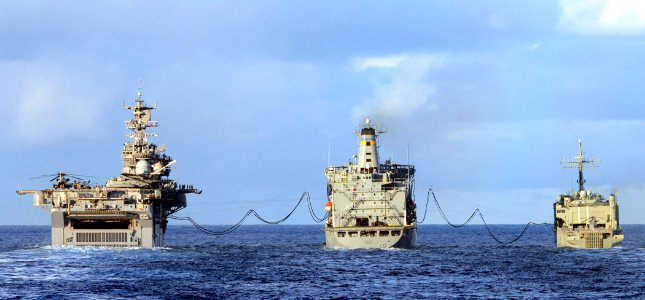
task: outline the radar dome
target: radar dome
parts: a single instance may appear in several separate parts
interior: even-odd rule
[[[135,170],[135,174],[138,175],[146,175],[150,174],[151,170],[151,166],[149,162],[146,160],[139,160],[136,165]]]

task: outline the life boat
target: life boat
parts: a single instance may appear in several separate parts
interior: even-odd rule
[[[332,202],[330,201],[328,201],[325,206],[325,210],[328,212],[331,211],[332,207]]]

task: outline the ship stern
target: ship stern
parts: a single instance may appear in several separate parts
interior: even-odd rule
[[[408,226],[386,227],[343,227],[339,228],[329,227],[325,227],[326,247],[331,248],[344,248],[348,249],[373,248],[399,248],[408,249],[416,247],[417,228],[413,225]]]

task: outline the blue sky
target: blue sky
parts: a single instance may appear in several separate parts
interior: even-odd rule
[[[458,222],[479,206],[490,223],[517,223],[551,221],[553,199],[575,187],[576,170],[562,170],[561,159],[575,156],[578,138],[582,138],[587,154],[602,160],[601,167],[587,171],[587,187],[604,194],[617,193],[623,223],[643,223],[645,179],[641,157],[645,150],[645,4],[639,1],[559,1],[198,1],[185,2],[169,1],[0,1],[0,118],[0,147],[4,168],[0,192],[6,207],[0,211],[0,224],[49,224],[49,215],[31,206],[31,198],[16,196],[15,189],[48,187],[48,181],[27,178],[59,171],[92,175],[101,183],[120,172],[120,146],[125,140],[123,122],[130,115],[120,105],[135,98],[138,78],[142,80],[144,99],[159,106],[153,116],[161,122],[155,143],[168,145],[168,153],[178,161],[172,176],[181,183],[192,183],[205,190],[202,195],[189,197],[189,207],[180,213],[206,224],[232,224],[251,207],[267,218],[279,219],[288,212],[303,191],[309,191],[321,214],[325,199],[325,175],[330,143],[332,165],[345,164],[357,148],[355,130],[366,115],[387,132],[381,139],[381,158],[406,163],[408,142],[411,162],[417,166],[417,205],[424,206],[427,187],[433,186],[449,217]],[[288,221],[291,225],[312,223],[304,206]],[[428,217],[430,223],[442,223],[432,205]]]

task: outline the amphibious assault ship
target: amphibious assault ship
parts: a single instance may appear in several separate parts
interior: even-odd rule
[[[413,165],[403,165],[395,164],[388,160],[383,164],[379,163],[377,140],[379,132],[372,125],[369,119],[365,119],[365,124],[357,133],[359,137],[359,153],[348,165],[340,166],[331,166],[325,169],[325,174],[328,179],[328,202],[325,206],[329,215],[325,228],[326,242],[327,247],[350,248],[410,248],[415,246],[416,240],[416,206],[413,196],[413,189],[415,169]]]
[[[148,133],[145,129],[158,126],[158,122],[151,119],[151,111],[156,108],[146,105],[141,97],[141,88],[133,105],[123,107],[133,112],[133,118],[125,123],[127,129],[132,131],[128,136],[130,140],[123,145],[121,175],[110,179],[103,185],[90,186],[88,182],[77,176],[61,173],[54,175],[52,188],[43,190],[17,190],[18,195],[33,194],[33,205],[47,210],[51,216],[51,241],[53,246],[94,246],[139,247],[149,248],[163,245],[168,216],[186,207],[186,193],[202,193],[191,185],[179,185],[173,180],[168,178],[171,171],[170,166],[177,162],[166,155],[164,146],[158,147],[154,144],[148,142],[148,137],[158,135],[154,133]]]
[[[578,185],[578,191],[570,195],[561,195],[554,204],[554,228],[557,247],[592,248],[609,248],[620,245],[624,238],[619,221],[618,207],[615,195],[611,194],[608,200],[601,195],[584,189],[583,167],[598,167],[599,161],[585,158],[581,141],[579,141],[579,151],[574,160],[565,160],[561,162],[568,168],[577,168],[579,172]]]

